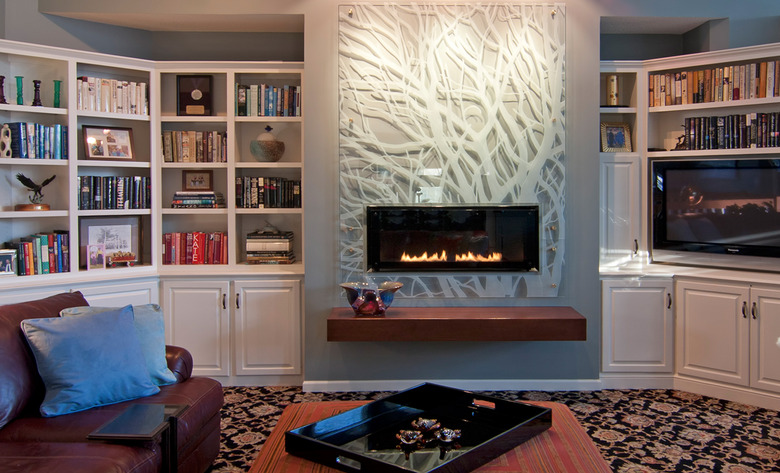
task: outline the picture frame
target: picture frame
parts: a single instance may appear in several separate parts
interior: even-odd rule
[[[626,123],[613,123],[601,122],[601,152],[630,152],[632,151],[630,126]]]
[[[176,75],[177,97],[177,115],[184,116],[207,116],[212,115],[212,75]]]
[[[87,247],[87,270],[98,269],[106,269],[105,244],[88,244]]]
[[[17,250],[13,249],[0,249],[0,276],[13,276],[17,275]]]
[[[134,150],[133,133],[132,128],[120,127],[105,127],[99,126],[83,125],[84,149],[86,159],[100,159],[135,160]]]
[[[213,170],[186,170],[182,172],[182,190],[187,191],[213,191]]]
[[[105,267],[113,267],[120,265],[133,266],[142,262],[142,229],[140,216],[118,216],[116,217],[83,217],[79,219],[79,232],[80,264],[81,268],[91,269],[89,257],[91,248],[102,245],[104,252],[104,261]]]

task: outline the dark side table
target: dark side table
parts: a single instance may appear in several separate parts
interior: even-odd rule
[[[163,472],[177,473],[177,427],[178,417],[188,409],[189,405],[147,404],[138,403],[130,405],[116,417],[87,435],[87,439],[126,442],[140,442],[155,441],[159,436],[162,453]]]

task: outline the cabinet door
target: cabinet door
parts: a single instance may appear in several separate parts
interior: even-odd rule
[[[193,356],[193,374],[205,376],[227,376],[229,372],[229,332],[230,328],[227,303],[229,281],[163,280],[162,285],[164,311],[166,319],[166,340],[168,344],[179,346],[187,349]]]
[[[749,290],[748,286],[681,281],[677,283],[676,300],[678,313],[676,334],[677,346],[677,366],[678,374],[695,376],[712,380],[744,385],[748,385],[749,369],[749,337],[748,300]]]
[[[780,339],[780,290],[757,288],[751,288],[751,386],[776,392],[780,392],[780,347],[778,343]]]
[[[601,154],[600,161],[600,253],[601,264],[618,264],[628,261],[638,253],[640,228],[640,199],[641,193],[639,157],[634,155],[628,156],[620,156],[609,154]]]
[[[673,372],[673,313],[671,301],[672,283],[671,279],[621,280],[602,280],[602,328],[603,332],[602,349],[602,371],[607,372]]]
[[[254,281],[236,281],[235,320],[236,331],[235,336],[236,375],[292,375],[301,373],[301,343],[300,280],[256,280]]]

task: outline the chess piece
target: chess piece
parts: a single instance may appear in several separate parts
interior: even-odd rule
[[[31,105],[34,106],[42,106],[42,103],[40,93],[40,89],[41,81],[39,80],[33,80],[34,88],[34,98]]]
[[[0,104],[6,104],[8,103],[5,97],[4,92],[4,84],[5,76],[0,75]]]

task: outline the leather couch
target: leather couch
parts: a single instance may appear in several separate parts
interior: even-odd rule
[[[185,404],[190,406],[178,420],[177,439],[177,466],[180,473],[201,473],[209,469],[218,453],[220,444],[220,412],[223,402],[223,392],[220,383],[209,378],[191,376],[192,358],[188,351],[179,347],[168,346],[166,356],[168,366],[177,378],[176,384],[161,386],[158,394],[133,400],[54,417],[42,417],[38,410],[46,390],[36,368],[35,360],[19,324],[23,319],[57,317],[62,309],[89,305],[80,292],[60,294],[39,300],[0,306],[0,427],[0,472],[61,472],[98,473],[125,472],[142,473],[163,471],[163,453],[159,442],[134,443],[87,440],[87,435],[120,413],[129,405],[136,403]]]

